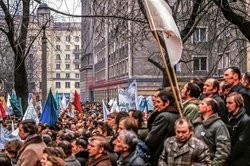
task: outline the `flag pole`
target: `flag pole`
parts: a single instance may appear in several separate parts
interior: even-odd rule
[[[160,53],[164,63],[164,67],[165,67],[168,78],[170,83],[171,89],[172,89],[176,104],[178,111],[181,117],[183,117],[183,116],[180,105],[178,101],[177,95],[174,87],[173,82],[171,78],[170,72],[166,61],[165,55],[164,55],[162,47],[160,43],[159,37],[156,31],[157,30],[153,30],[157,43],[158,47],[159,47]],[[146,7],[147,7],[151,23],[152,23],[153,29],[155,29],[155,27],[152,17],[151,13],[148,6],[147,0],[145,0]]]
[[[174,79],[176,85],[178,96],[180,101],[180,105],[182,109],[183,108],[183,104],[181,103],[183,103],[182,98],[180,93],[180,89],[178,84],[177,77],[176,73],[173,67],[172,68]]]

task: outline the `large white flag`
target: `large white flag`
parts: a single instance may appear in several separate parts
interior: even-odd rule
[[[170,62],[172,66],[176,65],[179,61],[181,58],[182,51],[183,47],[181,37],[179,31],[175,22],[172,16],[172,12],[170,7],[168,5],[164,0],[144,0],[144,4],[147,14],[151,29],[151,30],[158,31],[162,31],[163,33],[164,38],[166,47],[168,52]]]

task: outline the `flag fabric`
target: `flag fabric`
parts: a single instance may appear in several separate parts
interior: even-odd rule
[[[22,105],[21,98],[16,96],[16,94],[15,90],[12,90],[12,93],[10,101],[14,115],[19,117],[22,116],[23,116]]]
[[[181,38],[180,33],[174,20],[172,16],[172,12],[171,9],[165,0],[144,0],[144,4],[149,22],[152,31],[162,31],[163,33],[165,43],[169,57],[170,63],[173,66],[177,64],[181,58],[182,50],[183,50],[183,46]]]
[[[6,114],[2,101],[0,101],[0,118],[2,119],[6,118]]]
[[[0,149],[4,149],[4,146],[7,141],[18,140],[20,140],[20,138],[17,134],[17,136],[14,135],[9,131],[1,124],[0,127]]]
[[[33,94],[30,94],[29,96],[29,101],[27,109],[24,115],[22,120],[31,119],[33,119],[36,123],[37,124],[39,123],[39,119],[36,111],[33,105],[32,99],[31,101],[30,99],[33,98]]]
[[[73,106],[74,104],[75,108],[78,112],[82,112],[81,101],[80,103],[80,98],[76,90],[75,89],[74,99]]]
[[[119,107],[117,102],[117,98],[116,100],[115,98],[112,104],[112,108],[111,106],[110,112],[120,112]]]
[[[104,122],[107,122],[107,118],[109,117],[107,117],[110,113],[107,108],[104,102],[104,100],[102,100],[103,106],[103,118]]]
[[[63,111],[67,108],[67,99],[64,93],[63,95],[63,99],[62,97],[61,103]]]
[[[59,108],[59,96],[58,91],[56,91],[56,95],[55,98],[57,109]]]
[[[44,123],[48,124],[49,126],[53,126],[57,123],[58,119],[58,111],[57,109],[55,100],[52,93],[51,88],[50,90],[44,106],[43,109],[40,119],[41,122]]]
[[[134,80],[126,90],[122,89],[118,89],[119,106],[119,107],[121,111],[125,110],[123,111],[128,111],[130,109],[139,109],[138,101],[138,97],[137,86],[136,80]]]
[[[13,113],[11,105],[10,100],[11,99],[9,94],[7,94],[7,102],[6,107],[7,105],[6,111],[6,115],[12,115]]]

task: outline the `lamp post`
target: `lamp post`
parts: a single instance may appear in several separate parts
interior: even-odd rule
[[[38,24],[39,27],[42,28],[43,33],[42,40],[42,103],[44,106],[47,95],[47,38],[45,32],[47,27],[48,28],[50,25],[50,9],[49,9],[47,4],[45,3],[41,3],[38,8],[37,10]]]

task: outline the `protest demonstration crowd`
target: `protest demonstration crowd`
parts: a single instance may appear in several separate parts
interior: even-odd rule
[[[183,86],[180,92],[183,102],[181,112],[178,112],[172,91],[169,87],[157,90],[152,97],[152,102],[155,110],[142,111],[134,109],[123,111],[118,109],[112,110],[110,105],[106,106],[104,103],[92,102],[80,103],[79,97],[76,92],[74,101],[69,102],[66,108],[61,110],[50,92],[40,116],[40,110],[34,108],[31,101],[23,116],[13,118],[14,110],[12,115],[6,115],[3,105],[3,101],[1,101],[1,125],[0,140],[2,152],[0,154],[0,166],[9,166],[13,165],[22,166],[34,166],[38,165],[47,166],[109,166],[113,165],[122,166],[166,165],[175,166],[206,165],[221,166],[225,165],[232,166],[246,166],[250,164],[250,74],[246,73],[242,76],[240,70],[236,67],[230,67],[225,71],[223,80],[219,81],[214,78],[210,78],[203,81],[198,78],[193,78]]]

